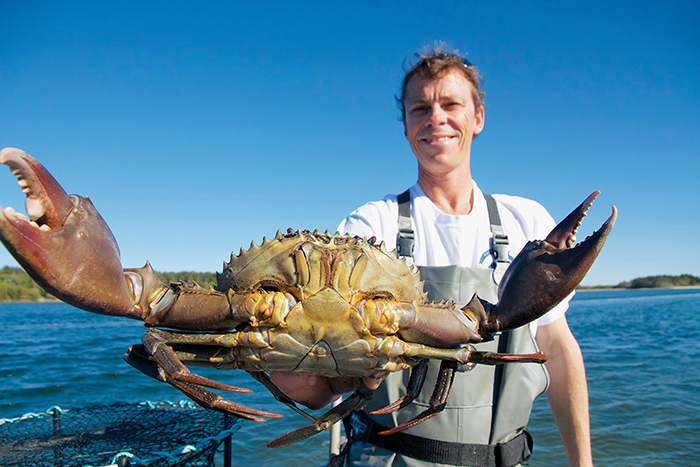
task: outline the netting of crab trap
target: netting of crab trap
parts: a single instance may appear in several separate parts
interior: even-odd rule
[[[66,410],[53,408],[44,413],[27,415],[13,419],[0,419],[0,466],[64,467],[81,466],[138,466],[161,467],[208,466],[213,465],[217,447],[240,428],[240,421],[216,412],[205,410],[188,401],[175,404],[168,402],[106,405]]]

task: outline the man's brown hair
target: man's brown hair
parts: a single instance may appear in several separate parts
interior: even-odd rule
[[[415,53],[415,57],[419,60],[414,64],[409,63],[409,66],[405,67],[405,74],[400,92],[396,99],[401,111],[402,119],[405,123],[405,94],[408,83],[416,75],[426,79],[433,79],[446,72],[453,69],[458,70],[463,73],[466,78],[472,85],[472,97],[475,109],[477,110],[484,105],[484,98],[485,92],[478,89],[482,80],[474,65],[456,51],[452,52],[445,52],[446,46],[442,43],[436,43],[434,47],[430,48],[426,48],[424,54]]]

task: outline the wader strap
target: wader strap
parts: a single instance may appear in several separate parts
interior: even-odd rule
[[[415,245],[415,235],[411,225],[410,212],[410,194],[409,189],[397,196],[397,198],[399,209],[398,226],[399,230],[397,237],[396,252],[397,258],[406,257],[413,257]]]
[[[509,240],[503,229],[495,199],[488,194],[484,194],[487,205],[492,235],[492,244],[491,253],[494,260],[493,280],[498,285],[510,262],[509,251]],[[398,208],[399,208],[398,225],[399,231],[397,235],[396,252],[398,258],[405,257],[413,257],[415,245],[415,234],[412,228],[411,220],[410,189],[397,196]]]
[[[529,433],[525,430],[507,442],[493,445],[469,444],[442,441],[420,437],[405,433],[398,433],[391,435],[379,435],[378,433],[387,429],[374,423],[364,412],[356,411],[344,419],[346,433],[349,433],[349,440],[345,448],[332,465],[342,465],[349,446],[352,442],[363,441],[399,454],[427,462],[439,463],[460,466],[485,467],[513,467],[519,464],[527,465],[532,452],[532,439]]]
[[[494,372],[494,377],[492,401],[492,412],[491,421],[495,420],[497,415],[497,409],[502,387],[504,383],[505,364],[501,365],[496,365]],[[498,353],[508,353],[508,348],[510,340],[512,336],[512,332],[510,331],[501,332],[499,336],[498,345]],[[489,439],[493,441],[494,428],[493,421],[492,424]],[[530,450],[532,447],[532,441],[531,443]]]
[[[500,219],[496,202],[494,198],[488,194],[484,194],[486,201],[491,225],[492,239],[492,248],[491,253],[494,259],[494,268],[493,277],[496,284],[499,284],[502,277],[510,263],[509,250],[509,240],[503,229]]]

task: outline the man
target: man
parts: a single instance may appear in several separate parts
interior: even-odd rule
[[[362,206],[340,224],[339,231],[385,241],[389,249],[396,246],[419,267],[431,300],[452,299],[462,306],[474,290],[494,303],[497,275],[491,267],[508,258],[495,258],[496,240],[505,238],[513,258],[529,239],[544,239],[555,223],[539,204],[522,198],[496,195],[489,202],[470,176],[471,141],[483,130],[485,113],[479,76],[474,67],[460,56],[433,50],[407,71],[398,100],[403,114],[404,133],[418,162],[418,183],[406,193]],[[571,466],[592,466],[585,371],[580,349],[565,320],[566,302],[531,324],[500,338],[492,350],[518,351],[535,349],[532,335],[549,358],[545,365],[550,377],[537,364],[512,364],[501,370],[483,365],[458,373],[445,412],[404,432],[392,436],[368,435],[374,425],[392,428],[425,409],[435,377],[435,365],[417,402],[391,415],[365,415],[395,400],[402,392],[408,375],[391,374],[362,414],[353,414],[348,427],[350,442],[346,453],[348,465],[517,465],[528,462],[531,444],[524,430],[534,397],[546,389],[550,403]],[[337,395],[352,389],[347,379],[329,379],[313,376],[272,374],[273,380],[292,398],[316,409],[335,399]],[[373,389],[380,383],[366,378],[365,383]],[[415,235],[415,251],[410,244]]]

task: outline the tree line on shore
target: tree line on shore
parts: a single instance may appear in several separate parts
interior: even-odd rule
[[[695,287],[700,286],[700,278],[698,277],[687,274],[675,276],[664,275],[651,276],[633,279],[632,281],[627,282],[623,282],[613,287],[615,288],[627,289],[650,288],[664,288],[687,287]]]
[[[16,267],[11,267],[5,266],[0,271],[0,302],[12,302],[23,301],[27,302],[38,301],[51,301],[56,299],[33,281],[23,269]],[[189,283],[195,282],[201,286],[207,288],[211,285],[216,285],[216,273],[182,272],[170,272],[160,273],[156,273],[163,282],[168,284],[172,281],[185,281]]]
[[[27,273],[21,268],[4,266],[0,271],[0,302],[31,301],[44,301],[55,300],[55,298],[45,291],[31,279]],[[581,287],[581,289],[610,288],[621,289],[692,287],[700,287],[700,278],[689,274],[674,276],[663,275],[638,278],[613,286],[601,287]],[[216,273],[184,272],[156,272],[160,279],[166,284],[177,281],[183,281],[190,283],[195,282],[201,286],[207,288],[211,285],[216,285]]]

